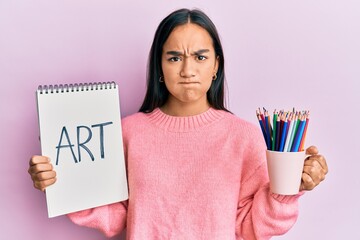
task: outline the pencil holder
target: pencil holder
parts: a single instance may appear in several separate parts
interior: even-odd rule
[[[270,188],[271,192],[278,194],[285,195],[296,195],[299,191],[301,180],[303,170],[304,162],[308,155],[305,154],[305,151],[297,152],[283,152],[273,151],[267,150],[266,152],[268,171],[270,182]]]

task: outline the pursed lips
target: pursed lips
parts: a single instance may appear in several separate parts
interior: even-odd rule
[[[179,82],[179,84],[187,85],[192,84],[200,84],[200,82]]]

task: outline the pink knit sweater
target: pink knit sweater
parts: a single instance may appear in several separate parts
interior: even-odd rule
[[[283,234],[295,223],[298,213],[297,201],[299,196],[283,196],[270,193],[265,158],[265,145],[258,127],[238,118],[232,114],[211,108],[200,115],[188,117],[175,117],[164,114],[159,108],[148,114],[138,113],[123,119],[123,135],[127,164],[129,191],[129,201],[69,214],[70,219],[77,224],[100,229],[107,237],[119,234],[125,227],[127,230],[126,237],[130,240],[199,240],[268,239],[273,236]]]

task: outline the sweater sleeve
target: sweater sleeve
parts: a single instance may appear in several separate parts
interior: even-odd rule
[[[121,202],[90,209],[68,214],[67,216],[71,219],[70,220],[79,225],[97,229],[104,233],[107,237],[111,237],[116,235],[120,233],[126,226],[127,205],[128,201],[123,201],[125,202]]]
[[[293,226],[298,216],[298,199],[301,194],[290,196],[279,195],[271,193],[269,187],[269,183],[264,183],[258,179],[264,178],[264,174],[266,173],[266,165],[258,168],[256,172],[252,177],[242,184],[237,213],[237,224],[236,233],[239,239],[251,240],[255,239],[260,240],[270,239],[272,236],[284,234]]]
[[[260,141],[255,140],[263,137],[257,132],[252,131],[253,140],[246,150],[245,159],[240,187],[236,223],[236,233],[237,239],[254,240],[264,240],[269,239],[273,236],[284,234],[293,226],[297,219],[298,215],[298,199],[302,194],[287,196],[274,194],[270,191],[266,160],[266,146]]]

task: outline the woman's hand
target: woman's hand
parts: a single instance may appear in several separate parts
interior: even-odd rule
[[[44,191],[46,187],[47,187],[55,183],[56,179],[56,173],[53,169],[53,167],[49,160],[49,158],[44,156],[33,156],[30,160],[29,164],[30,166],[28,170],[29,175],[30,173],[35,188]]]
[[[319,183],[325,179],[325,176],[328,172],[328,167],[325,158],[321,155],[317,154],[319,153],[318,149],[314,146],[310,147],[306,149],[306,154],[312,155],[305,160],[304,165],[302,176],[301,186],[300,187],[300,191],[305,190],[311,190],[315,188]]]

